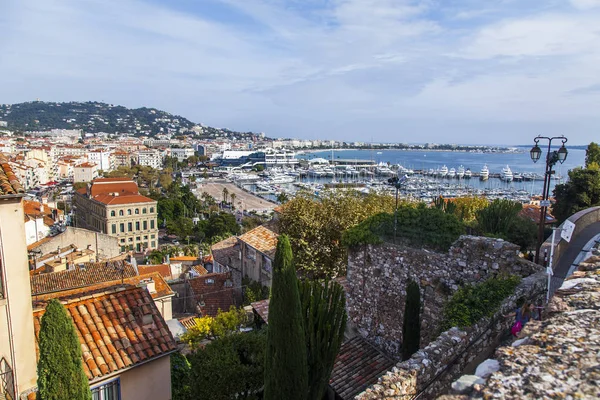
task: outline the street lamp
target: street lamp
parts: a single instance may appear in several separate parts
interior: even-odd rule
[[[406,174],[400,178],[396,176],[388,179],[388,183],[394,186],[396,190],[395,197],[394,223],[394,244],[396,244],[397,222],[398,199],[398,196],[399,190],[403,183],[405,183],[408,178]]]
[[[552,175],[554,174],[553,167],[557,162],[564,163],[567,157],[568,152],[565,146],[567,139],[564,135],[557,137],[546,137],[538,135],[534,140],[535,145],[530,151],[530,157],[535,164],[541,157],[542,151],[538,144],[540,140],[548,140],[548,145],[544,178],[544,183],[542,195],[542,200],[540,203],[540,218],[538,234],[538,242],[536,251],[535,262],[539,264],[541,246],[543,241],[544,229],[547,211],[549,205],[548,196],[549,198],[550,180]],[[562,140],[562,145],[558,151],[551,151],[551,145],[553,140]]]

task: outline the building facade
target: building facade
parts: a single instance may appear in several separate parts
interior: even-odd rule
[[[149,166],[153,168],[158,169],[162,167],[163,161],[162,153],[157,150],[140,150],[137,154],[137,161],[138,165],[145,166]]]
[[[87,187],[76,192],[73,199],[75,208],[76,226],[107,234],[118,238],[120,247],[122,252],[133,250],[139,252],[156,248],[158,243],[157,202],[147,197],[140,195],[136,183],[128,178],[101,178],[95,180]]]
[[[87,162],[75,166],[73,170],[73,183],[84,182],[90,182],[97,178],[98,174],[98,167],[96,163]]]

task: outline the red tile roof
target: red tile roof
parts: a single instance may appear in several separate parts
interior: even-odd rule
[[[8,162],[8,158],[3,154],[0,153],[0,196],[21,194],[25,192],[24,188],[21,185]]]
[[[355,396],[363,391],[369,386],[377,382],[378,377],[391,368],[395,363],[393,360],[386,356],[360,336],[356,336],[342,344],[334,365],[330,380],[330,385],[334,390],[338,396],[345,400],[354,399]]]
[[[42,203],[35,201],[28,200],[24,200],[23,203],[25,223],[26,222],[31,219],[34,219],[39,217],[43,217],[44,223],[45,225],[52,226],[56,221],[52,220],[53,210],[56,210],[57,217],[63,215],[63,211],[53,208],[45,204],[42,212],[41,209]]]
[[[522,209],[519,213],[520,217],[526,218],[539,225],[540,218],[541,214],[541,210],[540,206],[529,204],[528,205],[524,205]],[[553,224],[557,222],[556,218],[548,211],[546,215],[546,219],[545,224]]]
[[[158,272],[143,274],[127,278],[107,281],[85,287],[66,290],[44,294],[34,296],[32,300],[35,309],[36,304],[42,303],[58,296],[63,299],[78,297],[83,293],[102,292],[110,288],[123,287],[134,287],[138,286],[144,281],[151,279],[155,285],[155,291],[150,294],[153,299],[158,299],[169,296],[173,296],[175,294],[171,288]]]
[[[90,286],[104,282],[118,280],[122,277],[126,278],[136,276],[137,274],[134,268],[130,264],[123,261],[117,261],[113,262],[84,263],[84,270],[77,266],[74,269],[42,274],[31,276],[31,291],[33,296],[38,295]]]
[[[164,320],[160,314],[147,290],[137,287],[123,289],[121,288],[91,295],[82,294],[82,297],[66,301],[65,306],[74,323],[81,347],[84,371],[91,382],[99,381],[105,376],[169,354],[176,349],[176,344]],[[36,338],[39,338],[40,323],[45,310],[40,308],[33,313]],[[36,339],[36,352],[39,352]]]
[[[239,237],[240,240],[246,243],[255,249],[272,258],[273,257],[277,246],[278,236],[275,232],[261,225],[247,232]]]
[[[255,302],[251,303],[252,308],[257,312],[264,322],[268,324],[268,318],[270,299],[264,299],[266,300],[262,300]]]
[[[102,194],[93,197],[93,199],[98,201],[104,204],[110,205],[114,205],[131,204],[138,203],[157,202],[150,198],[137,194],[128,194],[116,196],[106,194]]]
[[[160,264],[156,265],[138,265],[137,267],[140,274],[148,274],[146,273],[156,272],[160,274],[163,278],[170,278],[172,273],[171,274],[171,269],[169,264]]]
[[[212,273],[188,280],[194,296],[198,304],[198,308],[203,316],[216,316],[219,310],[226,311],[233,305],[235,305],[234,292],[232,285],[231,273]]]

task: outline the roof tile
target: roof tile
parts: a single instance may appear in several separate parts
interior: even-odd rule
[[[228,285],[232,282],[231,277],[231,273],[212,273],[188,280],[195,298],[198,303],[198,306],[203,316],[217,316],[218,310],[227,311],[233,305],[235,305],[234,288]]]
[[[138,363],[156,357],[163,356],[176,349],[176,344],[148,291],[137,286],[126,289],[111,289],[103,293],[92,296],[83,295],[65,302],[65,306],[74,323],[81,347],[85,373],[90,381],[97,381],[106,375],[133,366]],[[39,309],[33,313],[36,338],[39,337],[40,322],[45,310]],[[152,324],[144,325],[144,315],[152,315]],[[39,352],[38,345],[36,340],[36,351]],[[119,313],[115,313],[115,309],[119,309]]]
[[[23,187],[18,180],[11,167],[8,159],[5,154],[0,153],[0,196],[21,194],[26,192]]]
[[[276,249],[278,238],[278,234],[262,225],[247,232],[239,237],[239,239],[261,252],[272,258],[274,255]]]

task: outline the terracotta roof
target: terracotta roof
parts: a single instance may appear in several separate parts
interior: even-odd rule
[[[106,291],[107,289],[119,287],[132,287],[140,285],[141,281],[146,281],[151,278],[155,285],[155,292],[150,293],[153,299],[158,299],[169,296],[173,296],[175,294],[168,284],[158,272],[152,272],[127,278],[107,281],[85,287],[44,294],[35,296],[32,301],[34,305],[47,301],[52,298],[61,297],[59,298],[64,299],[81,296],[84,293],[90,293],[100,291]]]
[[[178,321],[187,329],[191,329],[191,328],[196,326],[197,325],[195,316],[187,316],[189,317],[178,318]]]
[[[527,205],[523,205],[522,209],[519,213],[520,216],[526,218],[539,225],[540,218],[541,214],[541,210],[540,206],[529,204]],[[545,224],[553,224],[557,222],[556,218],[548,211],[547,211]]]
[[[31,277],[31,291],[33,296],[49,293],[91,286],[99,283],[116,280],[120,280],[122,276],[125,278],[136,276],[137,274],[134,268],[128,263],[120,261],[114,262],[84,263],[84,269],[77,267],[71,270],[62,271],[36,275]]]
[[[198,308],[203,316],[217,316],[218,310],[227,311],[233,305],[235,305],[234,294],[234,290],[232,286],[227,286],[227,284],[232,283],[231,273],[212,273],[188,280],[194,296],[198,304]]]
[[[131,204],[135,203],[156,202],[156,201],[150,198],[137,194],[127,194],[116,196],[105,194],[98,195],[94,196],[93,195],[93,199],[98,201],[104,204],[111,205]]]
[[[376,383],[378,378],[395,364],[393,360],[386,356],[360,336],[356,336],[342,344],[334,365],[329,384],[342,399],[352,399],[372,384]]]
[[[251,303],[252,308],[257,312],[264,322],[268,324],[268,315],[269,309],[270,299],[264,299],[266,300],[262,300],[255,302]]]
[[[125,289],[121,288],[91,295],[87,295],[67,301],[65,307],[72,319],[81,345],[84,371],[91,382],[98,381],[104,376],[169,354],[176,349],[176,344],[166,324],[147,290],[137,287]],[[40,309],[33,312],[36,338],[39,337],[41,318],[46,310]],[[36,340],[36,352],[39,353],[38,344]]]
[[[48,242],[52,240],[52,237],[46,237],[31,244],[27,246],[27,250],[30,251],[38,247],[43,244]]]
[[[199,259],[199,257],[191,256],[179,256],[175,257],[172,257],[171,256],[170,261],[198,261]]]
[[[21,185],[9,164],[8,158],[3,154],[0,153],[0,196],[21,194],[25,192],[24,188]]]
[[[191,269],[198,273],[200,276],[208,274],[208,270],[201,265],[194,265],[196,266],[192,266]]]
[[[159,264],[157,265],[138,265],[137,268],[139,273],[141,274],[145,274],[153,272],[156,272],[160,274],[163,278],[167,278],[171,277],[171,270],[170,265],[166,264]]]
[[[251,230],[240,236],[239,235],[239,240],[243,241],[252,247],[266,255],[272,258],[274,255],[276,249],[278,238],[277,234],[271,230],[261,225]]]
[[[63,211],[56,209],[51,207],[46,204],[42,212],[41,209],[42,203],[36,201],[28,200],[24,200],[23,203],[25,223],[30,219],[34,219],[39,217],[43,217],[44,224],[48,226],[52,226],[56,221],[52,218],[53,210],[56,210],[56,217],[63,215]]]

